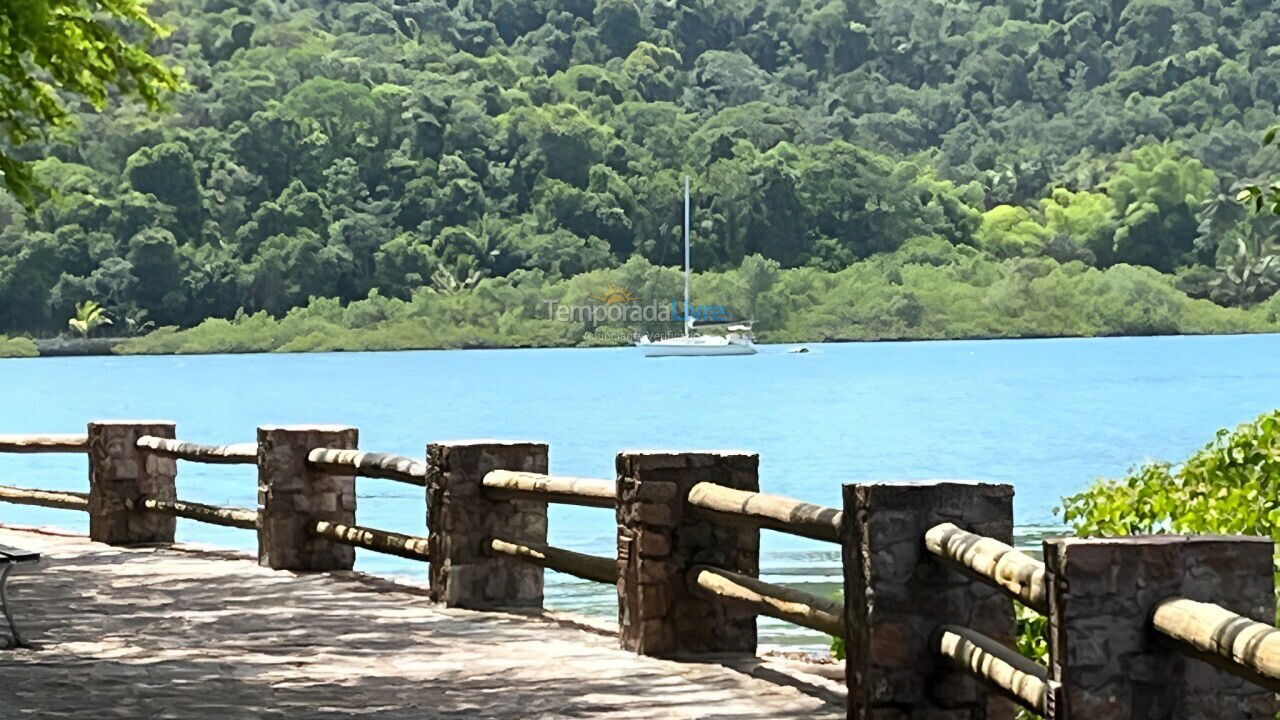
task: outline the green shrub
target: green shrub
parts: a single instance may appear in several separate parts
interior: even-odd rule
[[[1017,649],[1021,654],[1040,663],[1047,663],[1048,653],[1047,633],[1048,625],[1047,617],[1015,601],[1016,644]]]
[[[1063,499],[1062,517],[1077,534],[1085,536],[1108,536],[1163,532],[1236,534],[1266,536],[1280,541],[1280,411],[1271,411],[1233,430],[1219,430],[1214,440],[1176,467],[1164,462],[1146,463],[1118,479],[1100,479],[1081,493]]]
[[[36,357],[38,354],[37,346],[31,339],[22,337],[7,337],[0,334],[0,358],[13,358]]]
[[[1100,271],[1077,261],[1062,263],[1047,257],[998,259],[971,248],[951,245],[937,237],[915,237],[895,252],[875,255],[835,272],[812,267],[781,269],[777,264],[752,255],[731,271],[697,273],[693,279],[694,303],[725,305],[736,317],[753,318],[762,342],[810,342],[850,340],[1180,334],[1280,331],[1273,303],[1251,309],[1225,308],[1183,295],[1169,278],[1149,268],[1119,265]],[[548,317],[547,302],[587,306],[611,286],[662,305],[682,295],[680,272],[634,257],[615,270],[595,270],[559,280],[535,269],[483,280],[470,289],[444,293],[421,289],[404,300],[377,294],[344,305],[335,298],[315,298],[277,318],[265,312],[237,314],[233,319],[209,319],[190,329],[164,328],[119,346],[121,353],[283,352],[488,347],[585,346],[625,342],[633,328],[630,323],[606,323],[598,328]],[[650,323],[640,328],[643,332],[678,329],[679,325]]]

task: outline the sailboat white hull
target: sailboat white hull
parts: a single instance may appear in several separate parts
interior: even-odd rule
[[[690,261],[690,204],[689,179],[686,175],[684,185],[684,303],[683,307],[685,336],[652,341],[647,336],[641,338],[637,344],[645,357],[754,355],[756,351],[752,341],[749,324],[738,327],[730,326],[728,335],[722,336],[690,334],[694,327],[693,319],[689,316],[691,268]]]
[[[637,345],[645,357],[702,356],[751,355],[758,353],[755,346],[746,340],[730,341],[722,337],[704,336],[686,338],[676,338],[654,342],[643,339]]]

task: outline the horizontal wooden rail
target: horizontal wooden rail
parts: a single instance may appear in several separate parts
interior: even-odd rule
[[[0,453],[82,453],[88,451],[88,442],[87,435],[65,434],[51,434],[47,435],[27,434],[9,434],[0,436]]]
[[[341,473],[354,471],[356,475],[372,478],[388,479],[425,487],[426,467],[422,462],[408,457],[394,454],[344,449],[317,448],[310,452],[307,459],[308,464],[318,470]]]
[[[1028,607],[1042,614],[1048,613],[1046,573],[1044,563],[1000,541],[963,530],[950,522],[932,527],[925,535],[925,547],[948,564],[966,574],[991,583]]]
[[[519,543],[497,538],[489,538],[485,545],[488,551],[494,554],[510,557],[581,578],[603,583],[616,583],[618,579],[618,564],[614,558],[595,556],[537,543]]]
[[[688,504],[695,513],[712,513],[718,521],[751,525],[824,541],[840,543],[840,530],[844,514],[835,508],[816,505],[782,496],[733,489],[711,483],[704,482],[694,485],[688,496]]]
[[[482,480],[486,496],[495,499],[540,500],[553,503],[605,508],[613,508],[616,504],[616,482],[602,479],[555,476],[524,472],[497,470],[488,473]]]
[[[184,442],[178,440],[151,436],[141,436],[136,442],[136,447],[164,456],[189,461],[210,464],[257,464],[257,443],[244,443],[221,445],[206,445]]]
[[[312,531],[315,535],[344,544],[415,560],[429,560],[430,556],[427,538],[402,534],[384,530],[359,526],[351,526],[325,521],[316,521],[312,527]]]
[[[254,509],[213,505],[177,500],[172,501],[147,498],[140,503],[141,507],[149,511],[191,520],[222,526],[246,529],[256,529],[258,525],[258,512]]]
[[[960,668],[970,673],[992,688],[1031,711],[1043,715],[1047,712],[1050,693],[1049,669],[997,641],[967,628],[944,624],[935,634],[933,644],[934,650]]]
[[[1183,598],[1172,598],[1162,601],[1153,613],[1152,624],[1156,631],[1173,641],[1170,645],[1181,652],[1205,661],[1273,691],[1280,692],[1280,630],[1271,625],[1254,621],[1215,604],[1194,601]]]
[[[9,486],[0,486],[0,501],[9,503],[62,509],[88,511],[88,494],[69,491],[50,491]]]
[[[686,578],[690,592],[706,599],[729,602],[755,610],[759,614],[779,619],[838,637],[844,637],[845,631],[843,609],[838,602],[737,573],[704,565],[696,565],[689,570]]]

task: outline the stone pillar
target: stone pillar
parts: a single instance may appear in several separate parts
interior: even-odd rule
[[[1274,694],[1206,663],[1181,656],[1160,641],[1149,623],[1157,603],[1174,595],[1213,603],[1267,625],[1275,622],[1275,596],[1273,588],[1273,543],[1267,538],[1163,535],[1102,539],[1067,538],[1044,541],[1045,562],[1050,582],[1050,667],[1052,679],[1060,683],[1051,718],[1085,720],[1273,720],[1277,711]]]
[[[758,491],[758,454],[728,452],[665,453],[661,452],[624,452],[617,455],[618,499],[619,626],[622,647],[642,655],[671,656],[700,653],[755,653],[757,639],[755,613],[693,596],[687,588],[686,573],[693,564],[705,564],[755,577],[759,571],[759,528],[723,525],[686,512],[685,498],[696,483],[708,482],[739,490]]]
[[[543,568],[511,558],[494,556],[483,549],[486,539],[496,536],[516,542],[546,543],[547,533],[547,502],[523,500],[491,500],[483,494],[482,480],[492,470],[510,470],[546,474],[548,467],[548,446],[540,443],[476,440],[431,444],[427,446],[428,463],[427,484],[429,549],[431,554],[430,581],[433,598],[449,606],[476,609],[507,607],[543,607]]]
[[[312,470],[306,463],[307,454],[314,448],[357,449],[358,432],[355,427],[318,425],[313,426],[263,426],[258,428],[258,463],[259,564],[273,569],[305,571],[348,570],[353,567],[356,552],[353,547],[314,536],[310,527],[320,520],[354,526],[356,517],[355,472],[341,473]]]
[[[117,545],[148,543],[170,543],[174,541],[176,518],[138,509],[136,504],[145,498],[176,500],[176,463],[174,459],[155,456],[136,447],[137,438],[147,435],[171,439],[176,437],[176,424],[169,421],[96,421],[88,423],[89,492],[90,536],[94,541]]]
[[[939,660],[930,647],[930,636],[941,623],[959,624],[1011,646],[1014,639],[1013,603],[995,589],[946,567],[924,548],[924,532],[942,522],[952,522],[960,528],[1008,543],[1012,541],[1012,488],[1008,485],[953,482],[922,483],[848,484],[844,486],[843,562],[847,660],[848,716],[851,720],[926,720],[940,719],[987,720],[1013,718],[1011,703],[986,691],[980,683]]]

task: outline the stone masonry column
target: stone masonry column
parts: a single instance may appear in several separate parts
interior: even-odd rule
[[[1275,622],[1275,596],[1273,588],[1273,544],[1269,538],[1163,535],[1099,539],[1071,538],[1045,540],[1044,551],[1049,581],[1051,678],[1060,683],[1051,718],[1085,720],[1273,720],[1277,712],[1275,694],[1199,660],[1185,658],[1163,643],[1149,624],[1157,603],[1174,596],[1212,603],[1267,625]]]
[[[951,522],[963,529],[1008,543],[1012,542],[1012,489],[1009,485],[954,482],[921,483],[851,484],[844,485],[843,561],[847,659],[848,717],[852,720],[932,720],[936,718],[986,720],[1013,718],[1012,705],[937,658],[930,647],[930,637],[941,623],[959,624],[1011,646],[1014,638],[1013,603],[998,591],[942,565],[924,547],[924,532],[939,523]]]
[[[483,495],[483,476],[496,469],[546,474],[548,467],[548,446],[541,443],[475,440],[430,444],[427,448],[428,462],[427,485],[429,546],[431,555],[431,594],[446,606],[476,609],[507,607],[543,607],[543,568],[508,557],[497,557],[484,550],[486,539],[496,536],[516,542],[547,543],[547,502],[518,500],[492,500]]]
[[[348,570],[354,566],[355,548],[314,536],[310,529],[315,521],[322,520],[354,526],[356,515],[355,474],[312,470],[306,463],[307,454],[314,448],[355,449],[358,443],[358,430],[352,427],[331,425],[309,426],[263,426],[258,428],[258,463],[259,564],[273,569],[303,571]]]
[[[693,564],[705,564],[756,577],[759,571],[759,528],[722,525],[686,511],[685,501],[691,488],[699,482],[708,482],[739,490],[759,491],[757,454],[730,452],[675,453],[624,451],[617,456],[618,504],[619,621],[621,646],[641,655],[672,656],[700,653],[756,653],[756,616],[752,612],[696,597],[687,590],[686,573]]]
[[[176,500],[176,463],[174,459],[155,456],[136,447],[137,438],[147,435],[171,439],[176,437],[176,425],[169,421],[95,421],[88,424],[90,538],[95,541],[116,545],[151,543],[170,543],[174,541],[176,518],[135,508],[135,503],[145,498]]]

